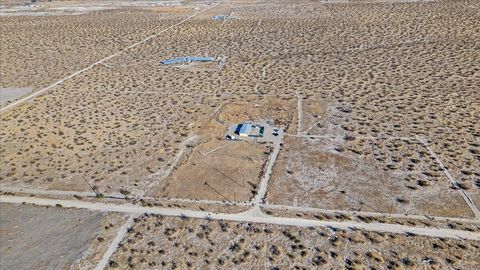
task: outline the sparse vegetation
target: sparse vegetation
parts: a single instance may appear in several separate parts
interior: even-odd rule
[[[74,203],[125,203],[112,198],[117,195],[136,205],[231,213],[253,209],[240,201],[248,201],[266,187],[259,184],[268,169],[266,165],[273,148],[267,143],[224,142],[225,127],[232,122],[264,120],[284,128],[286,134],[267,189],[267,203],[314,207],[335,210],[414,214],[425,218],[394,218],[365,215],[267,209],[266,214],[308,219],[398,224],[479,232],[478,223],[430,220],[430,216],[472,218],[473,214],[460,194],[465,193],[480,207],[480,116],[478,28],[480,4],[476,0],[414,1],[226,1],[196,14],[214,2],[170,1],[165,6],[117,1],[130,5],[94,11],[82,6],[83,12],[63,12],[63,1],[41,1],[16,11],[4,11],[21,3],[16,0],[0,0],[1,92],[10,91],[6,105],[31,91],[36,92],[70,75],[77,74],[31,99],[0,113],[0,181],[2,186],[64,191],[95,192],[95,199],[90,195],[69,197]],[[217,221],[207,215],[201,220],[182,215],[176,219],[153,216],[138,217],[107,266],[122,269],[300,269],[317,268],[378,269],[427,268],[436,269],[476,269],[480,263],[478,242],[421,237],[412,232],[397,234],[351,230],[291,227]],[[84,257],[74,259],[80,269],[93,269],[126,218],[112,215],[91,228]],[[209,55],[219,58],[213,63],[164,66],[159,60],[189,55]],[[224,22],[211,19],[214,14],[234,15]],[[71,211],[58,203],[47,211]],[[74,4],[92,4],[95,0],[79,0]],[[204,199],[218,202],[198,203]],[[36,195],[51,198],[57,195]]]
[[[181,268],[185,267],[227,269],[236,268],[263,269],[267,267],[283,269],[300,268],[333,268],[350,267],[382,269],[392,267],[421,267],[426,263],[440,268],[451,267],[461,267],[465,269],[474,269],[480,263],[477,255],[480,247],[475,241],[465,241],[414,236],[394,235],[386,233],[376,233],[361,231],[344,231],[336,229],[335,232],[325,228],[300,228],[270,225],[201,220],[195,219],[183,220],[179,218],[163,217],[150,215],[142,217],[125,239],[112,260],[118,263],[117,267],[121,269],[138,268],[147,268],[151,265],[161,265],[166,268],[174,267]]]

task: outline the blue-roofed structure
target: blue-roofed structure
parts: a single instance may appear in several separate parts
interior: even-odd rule
[[[242,141],[243,140],[249,141],[252,140],[267,141],[271,141],[273,137],[276,137],[280,135],[280,129],[271,127],[268,123],[263,122],[253,122],[247,121],[249,122],[244,122],[232,125],[229,126],[226,132],[225,140],[232,140],[236,141],[238,140]]]
[[[235,133],[239,135],[241,137],[247,137],[249,136],[251,131],[252,131],[252,125],[248,123],[243,123],[236,126]]]
[[[238,124],[235,129],[234,133],[237,134],[239,134],[243,124]]]
[[[226,20],[228,17],[228,15],[215,15],[211,18],[214,20]]]
[[[170,64],[184,63],[199,62],[209,62],[214,61],[214,57],[176,57],[178,58],[173,58],[160,61],[163,64],[169,65]]]

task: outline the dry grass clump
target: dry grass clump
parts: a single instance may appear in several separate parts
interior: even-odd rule
[[[359,269],[372,268],[378,269],[389,268],[402,269],[400,268],[427,267],[433,269],[453,268],[474,269],[480,263],[476,255],[479,251],[480,247],[476,241],[465,241],[358,231],[343,231],[335,229],[317,228],[301,228],[282,226],[188,219],[170,218],[155,216],[144,216],[139,218],[112,258],[109,269],[160,268],[178,269],[191,268],[204,268],[227,269],[238,268],[261,269],[288,269],[333,268]]]

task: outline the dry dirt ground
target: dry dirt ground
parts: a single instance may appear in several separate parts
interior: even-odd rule
[[[5,106],[9,103],[13,101],[18,99],[18,98],[26,95],[32,92],[32,89],[27,87],[23,87],[25,88],[0,88],[0,108],[4,107]]]
[[[259,95],[283,96],[294,101],[297,93],[318,98],[343,109],[344,119],[337,119],[343,133],[370,136],[424,136],[451,172],[478,204],[480,199],[479,174],[479,125],[476,117],[479,113],[479,99],[478,51],[475,46],[478,35],[478,3],[470,1],[441,1],[443,2],[328,4],[278,2],[271,5],[246,3],[224,3],[160,35],[65,82],[41,96],[1,113],[1,184],[72,190],[90,190],[85,181],[102,192],[119,191],[140,194],[151,184],[153,174],[169,166],[169,162],[180,150],[180,144],[193,133],[194,127],[224,103],[243,100],[246,96]],[[89,13],[76,16],[51,16],[36,18],[25,16],[1,16],[2,54],[2,88],[29,87],[38,89],[157,31],[186,18],[188,14],[160,12],[132,8]],[[223,68],[201,71],[162,65],[159,61],[173,56],[208,55],[221,57],[225,62]],[[225,22],[212,20],[211,15],[232,13],[232,18]],[[324,132],[315,125],[310,132]],[[306,115],[305,129],[310,126]],[[62,23],[61,31],[54,27]]]
[[[159,179],[159,186],[156,196],[179,197],[194,199],[202,199],[228,201],[249,201],[257,192],[259,182],[262,177],[267,160],[272,148],[271,144],[252,141],[226,141],[224,138],[227,128],[231,125],[245,121],[271,121],[273,125],[278,126],[288,127],[292,121],[293,115],[293,105],[291,99],[287,99],[265,96],[267,97],[247,96],[240,101],[224,103],[205,123],[200,123],[193,139],[187,146],[178,165],[174,169],[170,176],[165,179]]]
[[[457,190],[452,189],[447,177],[420,143],[414,140],[356,139],[346,140],[342,137],[336,140],[328,139],[315,139],[287,137],[284,143],[283,149],[275,166],[268,194],[268,202],[277,204],[314,207],[320,208],[377,212],[390,213],[401,213],[453,217],[473,217],[473,214]]]
[[[215,221],[147,216],[143,216],[135,221],[134,225],[111,260],[109,269],[273,269],[422,269],[445,269],[449,268],[476,269],[480,264],[478,254],[480,250],[479,242],[427,238],[416,236],[395,235],[384,233],[372,233],[360,231],[343,231],[332,229],[308,228]]]
[[[105,251],[108,244],[115,236],[118,225],[122,223],[124,219],[120,216],[88,211],[57,208],[50,208],[30,206],[21,206],[2,204],[0,208],[0,250],[1,254],[0,269],[90,269]]]
[[[151,187],[167,188],[154,196],[180,196],[215,199],[213,193],[196,193],[189,174],[204,177],[214,172],[204,169],[212,164],[227,177],[215,176],[214,184],[222,183],[242,166],[248,167],[248,178],[252,182],[262,166],[264,148],[249,145],[243,149],[247,162],[238,167],[227,167],[219,162],[224,158],[237,162],[227,146],[204,157],[188,147],[191,138],[199,137],[198,150],[208,152],[223,144],[218,138],[227,122],[268,118],[285,127],[286,133],[334,136],[337,140],[285,138],[268,192],[268,199],[287,204],[304,204],[329,208],[471,217],[469,210],[422,146],[409,140],[361,139],[365,137],[423,137],[465,192],[480,206],[480,51],[479,2],[471,0],[420,1],[383,1],[321,2],[281,0],[224,2],[153,38],[72,78],[28,101],[0,113],[0,185],[61,190],[112,192],[141,195],[151,191]],[[186,266],[188,261],[195,265],[231,268],[243,260],[250,265],[260,262],[260,267],[316,267],[311,263],[328,263],[333,267],[356,268],[356,264],[375,265],[379,268],[397,267],[439,268],[455,267],[477,269],[479,264],[471,254],[478,253],[478,243],[424,238],[343,232],[338,247],[326,230],[292,229],[298,235],[292,240],[284,236],[281,227],[274,233],[252,234],[248,226],[230,224],[227,233],[210,226],[217,240],[211,252],[203,248],[195,254],[183,249],[190,239],[205,229],[192,224],[192,232],[175,221],[170,219],[155,227],[156,217],[135,224],[147,224],[162,234],[131,233],[127,239],[145,247],[121,248],[115,258],[120,267],[127,268],[129,255],[136,265],[161,267],[162,260],[172,268],[172,258],[179,258],[176,267]],[[89,65],[184,19],[205,7],[207,3],[187,1],[188,9],[169,7],[127,7],[75,15],[35,16],[0,16],[0,51],[1,89],[30,88],[37,91]],[[184,56],[210,56],[222,59],[217,65],[170,66],[161,64],[159,60]],[[296,97],[303,96],[302,130],[297,130]],[[159,182],[157,176],[173,167],[173,172],[164,183]],[[211,20],[215,14],[231,14],[227,21]],[[303,257],[295,239],[311,250]],[[230,181],[221,191],[226,193],[239,185]],[[248,199],[252,188],[238,194],[240,200]],[[213,253],[208,266],[203,257],[204,252]],[[355,244],[356,233],[365,244]],[[213,129],[201,130],[206,124],[213,123]],[[182,166],[173,166],[180,155]],[[179,235],[171,244],[168,235]],[[155,238],[155,251],[148,243]],[[335,255],[328,252],[323,247],[331,247]]]
[[[179,168],[172,173],[171,179],[167,179],[167,184],[162,193],[170,197],[179,197],[197,199],[222,200],[235,201],[249,201],[256,192],[269,152],[269,148],[265,145],[246,142],[235,142],[215,141],[209,145],[194,149],[190,149],[191,153],[187,153],[188,158],[179,165]],[[212,153],[207,153],[218,148],[221,148]]]
[[[70,16],[68,12],[49,16],[0,16],[0,37],[2,41],[0,53],[2,74],[0,87],[5,89],[30,88],[34,91],[39,90],[62,78],[90,65],[103,58],[113,54],[138,41],[151,35],[160,29],[168,27],[193,14],[193,8],[183,9],[181,13],[174,12],[174,6],[167,11],[137,7],[108,10],[89,11],[88,1],[75,1],[71,2],[57,2],[59,6],[73,5],[77,2],[85,6],[85,12],[75,16]],[[55,3],[43,3],[40,5],[54,5]],[[104,2],[107,7],[112,2]]]

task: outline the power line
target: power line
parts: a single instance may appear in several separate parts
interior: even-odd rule
[[[218,172],[231,181],[241,187],[244,188],[244,186],[240,184],[225,174],[216,168],[213,168],[214,170]]]
[[[209,184],[207,183],[209,182],[205,182],[204,185],[208,186],[211,189],[216,193],[226,200],[230,203],[234,204],[233,203],[233,202],[229,200],[229,199],[214,188]]]
[[[100,194],[92,187],[94,186],[90,185],[90,183],[85,179],[86,178],[82,176],[82,178],[87,185],[91,188],[93,192],[97,195]]]

